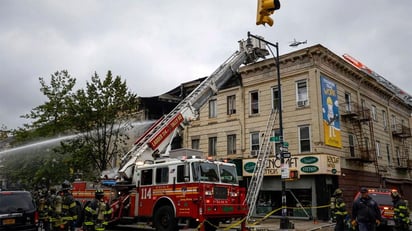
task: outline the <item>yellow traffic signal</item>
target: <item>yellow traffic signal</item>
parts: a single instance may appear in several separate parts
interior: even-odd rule
[[[271,15],[275,12],[274,11],[279,9],[280,7],[280,1],[278,0],[258,0],[257,12],[256,25],[258,25],[263,24],[263,25],[267,24],[270,26],[272,26],[274,22],[273,23],[273,19],[269,16]]]

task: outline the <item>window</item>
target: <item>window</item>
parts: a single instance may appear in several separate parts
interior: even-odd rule
[[[372,105],[371,110],[371,115],[373,120],[376,121],[377,121],[377,112],[376,114],[377,110],[377,109],[375,105]]]
[[[209,140],[208,149],[209,156],[216,156],[217,154],[217,137],[209,137],[208,142]]]
[[[163,167],[161,168],[157,168],[156,171],[156,184],[168,183],[169,169],[168,167]]]
[[[386,144],[387,157],[388,165],[392,164],[391,163],[390,147],[390,145],[388,144]]]
[[[186,180],[189,180],[189,176],[187,175],[185,175],[185,165],[178,165],[177,168],[177,182],[186,182]],[[187,171],[187,174],[189,174],[189,171]]]
[[[311,148],[310,139],[310,127],[308,126],[300,126],[299,129],[299,136],[300,152],[310,152]]]
[[[370,148],[369,139],[369,137],[364,137],[365,145],[367,151],[369,152]]]
[[[380,157],[381,153],[380,155],[380,141],[375,141],[375,145],[376,153],[377,157]]]
[[[194,149],[199,150],[200,148],[200,139],[192,139],[191,144],[192,149]]]
[[[349,147],[350,155],[351,157],[355,157],[355,143],[354,136],[353,134],[349,134],[348,139],[349,137]]]
[[[308,100],[308,95],[307,82],[305,79],[304,81],[300,81],[296,83],[297,91],[297,98],[298,106],[304,102],[305,106]]]
[[[386,132],[388,124],[387,119],[387,114],[385,110],[382,110],[382,115],[383,123],[383,127]]]
[[[259,112],[259,95],[257,91],[255,91],[250,93],[250,105],[251,109],[250,113],[253,114],[258,114]]]
[[[363,99],[361,99],[361,117],[364,118],[365,118],[370,116],[366,114],[365,111],[367,109],[366,105],[366,101]]]
[[[151,169],[144,169],[146,170],[142,170],[141,175],[141,185],[149,185],[153,184],[153,170]]]
[[[209,103],[209,118],[215,118],[217,115],[217,104],[216,99],[212,99],[214,100],[210,100]]]
[[[230,135],[228,135],[227,138],[227,150],[228,154],[236,154],[236,135],[234,134]]]
[[[236,96],[234,95],[232,95],[227,97],[227,113],[228,115],[235,114],[236,114]]]
[[[351,112],[351,94],[346,92],[344,98],[345,96],[345,109],[347,112]]]
[[[400,154],[401,156],[400,149],[401,148],[397,147],[395,149],[396,153],[397,163],[398,166],[401,166],[401,159],[399,158],[401,158]]]
[[[259,132],[252,132],[250,135],[250,140],[251,148],[250,146],[251,154],[252,155],[256,155],[258,154],[260,141],[259,140]]]
[[[396,130],[396,126],[397,120],[395,115],[392,115],[392,119],[391,126],[392,130]]]
[[[276,86],[272,88],[272,109],[276,110],[279,109],[280,98],[279,95],[279,90],[277,86]]]

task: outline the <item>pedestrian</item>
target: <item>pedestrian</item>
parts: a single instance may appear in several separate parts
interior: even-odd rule
[[[84,223],[83,228],[86,231],[103,231],[108,224],[108,222],[111,216],[112,210],[109,205],[109,204],[104,201],[104,191],[101,189],[97,189],[95,192],[95,197],[90,203],[85,206],[85,219]]]
[[[406,202],[401,198],[400,194],[396,191],[392,191],[391,194],[394,210],[394,217],[395,226],[394,230],[397,231],[408,231],[409,229],[409,210],[408,210]]]
[[[331,213],[332,211],[332,220],[336,222],[335,229],[333,230],[338,231],[344,231],[345,229],[345,219],[348,214],[348,212],[346,208],[346,204],[343,199],[343,191],[339,188],[334,191],[332,199],[333,207]]]
[[[370,197],[368,193],[368,189],[363,186],[360,190],[361,196],[354,201],[352,209],[352,223],[351,221],[353,227],[358,226],[359,231],[376,231],[376,227],[380,225],[382,221],[381,213],[379,208],[377,202]]]

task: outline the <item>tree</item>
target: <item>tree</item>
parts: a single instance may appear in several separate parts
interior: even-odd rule
[[[73,89],[76,83],[76,79],[70,76],[67,70],[57,71],[51,75],[50,85],[47,84],[43,77],[38,77],[41,85],[40,91],[49,99],[45,103],[34,108],[29,113],[20,117],[33,120],[32,124],[25,124],[25,129],[16,130],[16,138],[20,141],[34,138],[35,137],[46,137],[55,136],[71,128],[69,117],[70,105],[72,105]]]
[[[91,82],[87,82],[86,90],[78,90],[73,99],[73,106],[71,110],[72,128],[80,134],[77,139],[70,140],[65,142],[63,152],[68,151],[73,154],[72,164],[76,169],[81,168],[83,164],[92,161],[93,164],[100,172],[109,168],[113,168],[117,158],[126,151],[122,148],[129,137],[123,132],[131,127],[130,119],[131,113],[137,109],[137,97],[129,91],[125,81],[122,81],[120,76],[113,77],[111,71],[108,71],[105,79],[102,82],[96,72],[91,78]]]

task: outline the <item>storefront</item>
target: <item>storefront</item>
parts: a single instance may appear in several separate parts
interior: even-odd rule
[[[288,216],[299,218],[315,218],[325,220],[329,220],[329,210],[328,206],[333,189],[337,187],[337,178],[341,173],[340,158],[336,156],[327,154],[318,154],[314,155],[307,155],[293,156],[290,158],[285,158],[285,163],[283,167],[286,172],[293,171],[297,171],[299,175],[299,179],[295,180],[286,179],[286,191],[288,212]],[[270,212],[276,210],[273,214],[275,216],[281,216],[281,200],[282,188],[280,179],[282,167],[280,158],[272,157],[266,161],[263,180],[256,205],[255,215],[265,215]],[[242,172],[243,178],[249,182],[252,176],[256,163],[256,159],[243,159]]]

